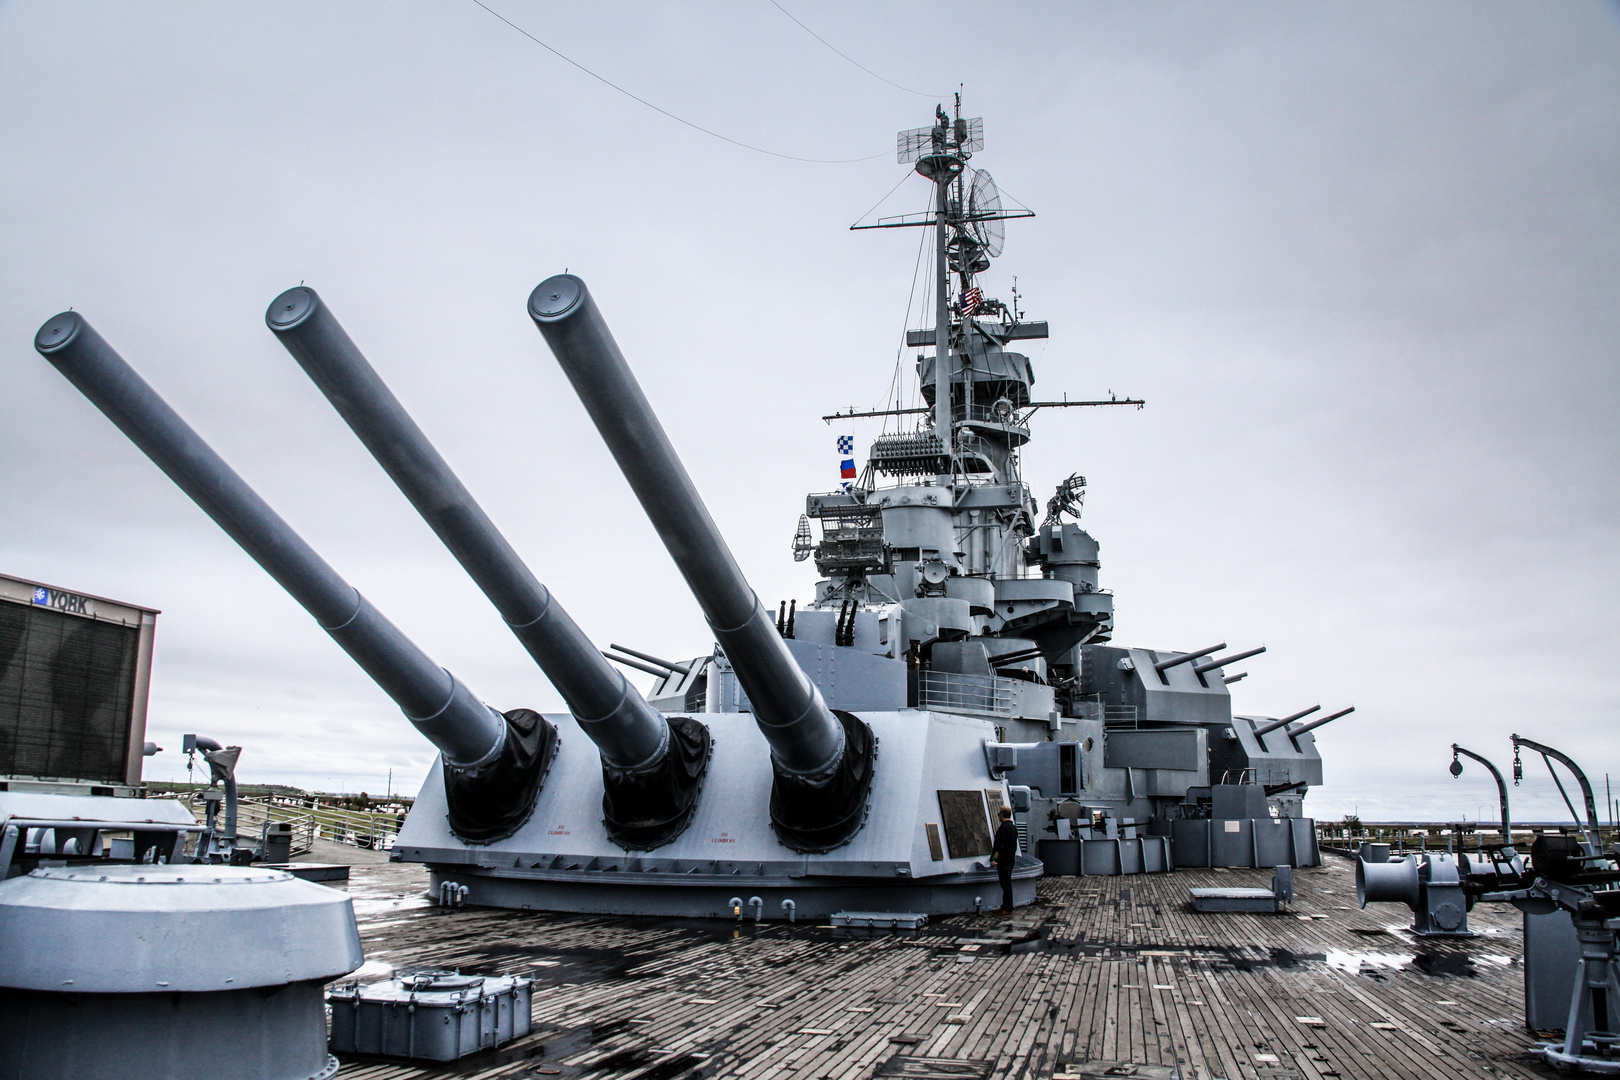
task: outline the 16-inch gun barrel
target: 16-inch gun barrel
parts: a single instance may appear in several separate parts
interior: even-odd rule
[[[529,297],[529,312],[679,568],[750,701],[756,723],[769,745],[773,771],[771,819],[779,840],[800,852],[827,852],[849,841],[863,826],[875,765],[876,739],[865,723],[849,713],[833,714],[789,650],[773,620],[746,581],[582,281],[564,273],[542,282]]]
[[[453,766],[474,770],[499,758],[507,738],[507,721],[427,656],[330,567],[174,411],[80,315],[67,311],[46,322],[35,337],[35,348],[55,366],[317,620],[318,624],[370,675]]]
[[[442,458],[313,289],[301,286],[286,290],[272,302],[266,314],[267,324],[493,604],[516,636],[557,689],[606,762],[620,769],[644,770],[656,764],[670,746],[669,724],[608,662],[546,588],[539,582]]]
[[[581,279],[564,273],[542,282],[530,296],[529,311],[681,571],[747,694],[777,763],[790,772],[804,776],[825,775],[837,766],[844,752],[844,731],[786,647],[773,622],[746,581]]]

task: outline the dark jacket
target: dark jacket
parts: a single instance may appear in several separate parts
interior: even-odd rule
[[[1016,825],[1011,820],[1001,822],[995,834],[992,851],[992,858],[999,867],[1011,868],[1018,852],[1018,834]]]

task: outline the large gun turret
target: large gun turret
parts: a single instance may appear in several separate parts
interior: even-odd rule
[[[371,676],[443,755],[451,825],[462,839],[484,842],[510,835],[527,819],[557,744],[555,729],[537,713],[522,708],[503,714],[484,704],[452,674],[436,664],[342,578],[270,508],[124,360],[81,316],[69,311],[49,319],[36,334],[35,347],[315,618],[318,624]]]
[[[797,851],[828,851],[848,841],[863,824],[875,757],[875,740],[866,725],[852,714],[831,712],[782,641],[772,619],[746,581],[627,364],[582,280],[566,273],[543,281],[530,296],[528,310],[685,578],[751,703],[757,724],[770,745],[774,776],[770,813],[778,837]]]
[[[558,690],[581,727],[601,751],[604,777],[603,812],[608,832],[622,847],[651,850],[677,837],[691,819],[711,748],[708,728],[692,718],[666,719],[629,685],[528,568],[441,457],[314,290],[300,285],[284,292],[272,302],[265,316],[268,325],[501,614],[508,626]]]

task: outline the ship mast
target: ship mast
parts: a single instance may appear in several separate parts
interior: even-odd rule
[[[936,121],[930,133],[930,152],[917,159],[916,172],[934,182],[936,186],[934,224],[936,239],[935,268],[935,301],[934,428],[941,445],[942,461],[939,485],[948,486],[955,475],[952,432],[951,382],[954,372],[950,352],[949,265],[949,240],[950,188],[961,175],[968,157],[969,124],[960,117],[961,96],[956,94],[954,119],[936,106]]]
[[[957,448],[954,441],[952,388],[956,374],[951,345],[952,317],[950,277],[953,251],[959,251],[963,287],[966,291],[971,275],[990,265],[988,257],[999,253],[999,222],[1008,218],[1034,216],[1030,210],[1002,211],[998,200],[983,207],[971,205],[964,188],[959,187],[953,202],[952,187],[961,184],[973,151],[982,148],[982,119],[961,117],[961,94],[956,94],[953,116],[937,105],[934,125],[898,134],[898,159],[903,163],[915,162],[914,171],[935,184],[932,213],[857,225],[851,229],[932,226],[935,232],[935,306],[932,426],[940,448],[936,480],[940,486],[950,486],[957,472]],[[990,222],[998,232],[993,242],[983,231]],[[971,386],[964,386],[964,404],[970,400]],[[976,181],[974,199],[981,195]],[[985,185],[994,199],[993,185]]]
[[[953,179],[948,175],[936,178],[935,347],[934,383],[935,387],[934,416],[935,432],[942,445],[942,466],[944,473],[939,480],[940,486],[948,486],[954,474],[951,417],[948,272],[948,189]],[[940,111],[940,121],[944,122],[944,113]]]
[[[963,356],[962,386],[963,422],[970,427],[983,418],[974,416],[975,380],[983,373],[974,366],[983,350],[967,336],[972,328],[986,329],[972,317],[978,312],[999,313],[1001,322],[982,335],[994,351],[1016,339],[1045,338],[1045,322],[1023,325],[1015,277],[1012,306],[983,296],[972,282],[1002,253],[1004,221],[1035,216],[1029,208],[1004,208],[999,191],[987,171],[969,169],[967,161],[984,146],[982,118],[963,118],[959,92],[954,99],[954,116],[937,106],[933,125],[899,132],[897,138],[897,160],[936,185],[929,210],[850,225],[851,230],[932,227],[935,233],[935,324],[932,330],[907,330],[907,347],[934,348],[932,377],[922,383],[925,397],[931,384],[935,400],[924,408],[849,409],[822,416],[823,421],[931,413],[934,441],[910,443],[908,475],[933,476],[938,486],[950,486],[964,470],[964,451],[955,436],[954,385],[958,382],[955,356]],[[992,418],[998,427],[1017,417],[1020,423],[1038,409],[1089,406],[1142,406],[1142,400],[1113,396],[1105,400],[1030,401],[1026,389],[1005,402],[1013,412]],[[957,310],[961,335],[953,352],[951,274],[954,270],[961,278],[962,304]],[[927,369],[919,366],[920,381]]]

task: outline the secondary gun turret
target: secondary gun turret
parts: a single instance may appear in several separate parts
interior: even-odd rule
[[[788,846],[803,852],[827,851],[846,843],[863,824],[877,749],[868,725],[849,713],[833,713],[786,647],[772,619],[746,581],[581,279],[565,273],[545,280],[531,294],[527,308],[684,577],[753,706],[755,720],[770,746],[773,771],[771,818],[778,837]]]
[[[690,717],[665,718],[628,684],[528,568],[441,457],[314,290],[301,285],[281,293],[266,311],[267,324],[493,604],[514,634],[558,690],[581,727],[600,750],[604,778],[603,815],[609,835],[626,849],[651,850],[677,837],[691,819],[710,752],[709,729]]]
[[[510,835],[528,818],[557,744],[555,728],[537,713],[523,708],[502,714],[482,702],[457,678],[436,664],[341,577],[222,460],[79,314],[69,311],[51,318],[37,333],[34,346],[315,618],[318,624],[367,672],[443,755],[451,826],[462,839],[484,843]]]

